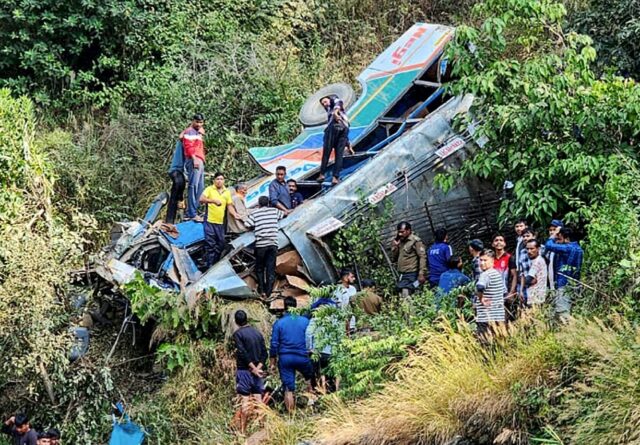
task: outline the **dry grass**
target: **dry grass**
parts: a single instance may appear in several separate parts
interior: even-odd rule
[[[222,306],[221,310],[221,324],[225,337],[225,343],[229,344],[233,334],[237,328],[234,319],[234,315],[236,311],[242,309],[247,313],[249,324],[253,326],[262,333],[267,342],[270,338],[272,326],[274,321],[274,317],[268,311],[263,302],[247,300],[245,301],[229,303]]]
[[[530,320],[507,340],[503,340],[495,353],[490,349],[483,349],[468,330],[457,332],[447,325],[444,333],[426,332],[424,341],[416,352],[400,363],[396,381],[390,383],[379,393],[368,399],[349,405],[336,399],[331,402],[326,417],[318,423],[317,433],[326,445],[351,444],[375,444],[444,443],[460,433],[469,438],[496,437],[505,427],[518,432],[520,426],[515,415],[517,405],[512,389],[515,382],[525,387],[540,381],[555,364],[559,346],[540,324]]]

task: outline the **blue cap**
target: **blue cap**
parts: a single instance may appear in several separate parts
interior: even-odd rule
[[[564,225],[562,221],[557,219],[553,219],[549,225],[549,226],[558,227],[562,228]]]

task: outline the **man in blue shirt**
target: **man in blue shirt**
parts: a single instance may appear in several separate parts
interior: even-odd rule
[[[447,242],[447,232],[445,228],[440,228],[435,231],[435,242],[428,250],[429,281],[432,288],[438,285],[441,274],[448,270],[448,262],[452,255],[452,248]]]
[[[577,280],[579,280],[584,254],[582,249],[577,242],[572,241],[573,231],[568,227],[562,227],[557,234],[555,238],[551,237],[545,244],[545,249],[556,254],[554,259],[557,272],[555,278],[556,295],[555,296],[555,310],[557,318],[563,322],[567,322],[570,312],[572,303],[571,296],[568,291],[577,287]]]
[[[179,202],[183,200],[185,187],[184,162],[183,146],[182,141],[178,140],[175,147],[170,167],[168,173],[172,183],[169,199],[167,205],[167,210],[165,222],[169,224],[174,224],[175,222],[178,205]]]
[[[285,405],[288,411],[292,412],[295,407],[294,395],[296,387],[295,381],[296,371],[302,374],[307,384],[308,391],[312,391],[311,382],[314,373],[313,366],[306,347],[305,336],[309,321],[306,317],[290,314],[289,310],[297,306],[297,300],[292,297],[287,297],[284,302],[285,308],[285,315],[274,323],[270,348],[270,371],[274,372],[277,363],[280,376],[285,392]]]
[[[462,261],[460,257],[456,256],[452,256],[448,262],[448,270],[441,275],[436,293],[436,308],[439,309],[441,300],[444,295],[446,295],[455,289],[466,285],[471,282],[470,278],[465,275],[461,272],[462,266]]]
[[[275,207],[282,211],[287,215],[291,212],[292,206],[289,189],[285,180],[286,172],[286,167],[282,166],[276,167],[275,178],[269,185],[269,199],[271,207]]]
[[[291,200],[292,209],[295,209],[296,207],[304,202],[304,198],[302,194],[298,192],[297,181],[294,179],[288,179],[287,184],[289,189]]]

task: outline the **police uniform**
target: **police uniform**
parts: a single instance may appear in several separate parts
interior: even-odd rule
[[[420,274],[426,277],[427,264],[426,255],[426,250],[424,244],[420,238],[412,233],[397,246],[392,246],[392,254],[393,258],[397,263],[397,269],[400,275],[397,285],[397,289],[409,289],[413,290],[416,286],[414,284]]]

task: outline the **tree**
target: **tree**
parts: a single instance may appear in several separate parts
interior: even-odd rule
[[[545,225],[551,217],[597,203],[600,199],[607,179],[627,170],[628,164],[637,162],[637,138],[640,133],[640,87],[632,80],[609,76],[598,79],[593,69],[596,52],[589,37],[564,30],[562,25],[566,15],[564,5],[548,0],[488,0],[473,9],[478,26],[462,26],[458,28],[455,41],[449,46],[449,57],[454,61],[454,75],[459,79],[448,86],[454,94],[473,93],[476,97],[473,113],[480,119],[479,134],[488,137],[489,142],[463,165],[460,176],[475,175],[492,180],[500,188],[505,180],[511,180],[515,185],[512,198],[502,203],[501,216],[505,218],[512,214],[528,216]],[[456,178],[441,178],[443,185],[451,185]]]

